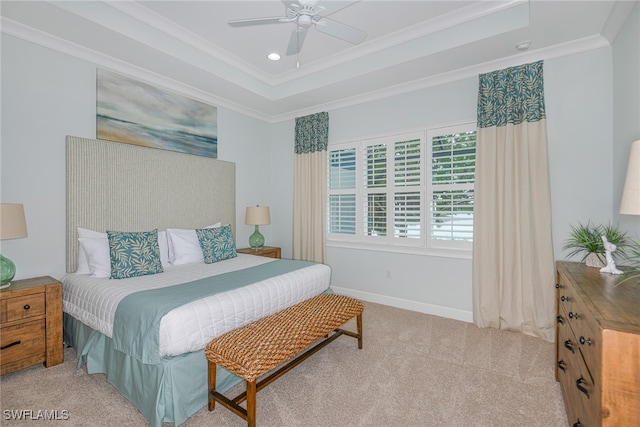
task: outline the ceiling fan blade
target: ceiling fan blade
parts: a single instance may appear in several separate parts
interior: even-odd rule
[[[316,24],[316,29],[319,31],[354,44],[358,44],[364,40],[367,36],[366,32],[360,30],[345,24],[325,18],[321,18]]]
[[[284,17],[268,17],[266,18],[255,18],[243,19],[229,20],[228,24],[235,27],[244,26],[271,24],[286,22],[291,22],[290,18]]]
[[[301,27],[297,26],[293,31],[290,38],[288,47],[286,53],[287,56],[292,55],[299,53],[302,47],[305,38],[308,31],[308,27]]]

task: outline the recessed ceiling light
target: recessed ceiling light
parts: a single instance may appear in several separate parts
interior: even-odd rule
[[[516,45],[516,49],[519,51],[524,51],[528,50],[531,44],[529,41],[524,41]]]
[[[281,59],[281,57],[278,53],[272,52],[274,53],[269,53],[267,56],[268,59],[272,61],[277,61]]]

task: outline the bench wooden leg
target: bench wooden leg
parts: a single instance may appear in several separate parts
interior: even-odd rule
[[[247,409],[247,423],[248,427],[256,427],[256,395],[257,391],[255,378],[253,381],[247,381],[246,387],[247,399],[246,407]]]
[[[361,349],[363,348],[363,344],[362,325],[362,313],[357,315],[357,330],[358,338],[357,336],[358,342],[358,348]]]
[[[208,364],[208,410],[210,411],[214,410],[215,406],[215,400],[212,393],[215,391],[216,381],[216,371],[217,367],[216,364],[209,361]]]

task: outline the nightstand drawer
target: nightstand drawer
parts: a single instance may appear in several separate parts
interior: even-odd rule
[[[54,278],[46,276],[32,278],[13,281],[9,287],[0,290],[0,351],[0,376],[43,362],[47,368],[62,363],[64,359],[63,346],[62,313],[62,284]]]
[[[273,258],[277,258],[277,259],[281,258],[281,248],[279,247],[265,246],[258,249],[249,248],[245,248],[237,249],[237,253],[248,254],[265,257]]]
[[[45,293],[36,293],[12,298],[8,298],[5,300],[6,304],[5,310],[2,316],[2,323],[22,320],[45,315]]]
[[[41,362],[45,361],[45,351],[46,347],[45,340],[45,319],[22,323],[18,325],[2,328],[0,339],[0,364],[4,366],[13,362],[35,356],[41,358]]]
[[[269,249],[264,249],[260,251],[259,255],[265,257],[276,258],[280,258],[280,249],[278,248],[271,248]]]

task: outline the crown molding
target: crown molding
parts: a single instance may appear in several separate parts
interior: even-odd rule
[[[591,50],[610,46],[608,40],[601,36],[591,36],[585,38],[554,46],[518,54],[504,58],[467,67],[409,82],[387,87],[383,89],[326,103],[316,105],[312,107],[271,117],[271,122],[278,122],[323,111],[335,110],[369,102],[377,101],[386,98],[466,79],[476,77],[480,74],[539,60],[548,60],[580,53]]]
[[[206,103],[229,109],[248,116],[271,124],[318,112],[343,108],[391,97],[418,90],[474,77],[479,74],[528,62],[552,59],[610,46],[610,42],[604,36],[592,36],[547,48],[529,51],[504,58],[400,84],[358,95],[339,99],[335,101],[315,105],[311,107],[274,115],[269,115],[221,97],[217,97],[209,93],[134,65],[94,51],[79,45],[8,19],[2,16],[0,22],[1,32],[85,61],[100,67],[122,73],[148,83],[163,87]]]
[[[270,122],[270,116],[227,99],[215,96],[209,93],[129,63],[95,51],[69,41],[33,28],[4,17],[0,17],[0,28],[2,33],[9,35],[90,63],[95,66],[124,74],[144,82],[162,87],[208,104],[230,109],[246,115],[266,122]]]

